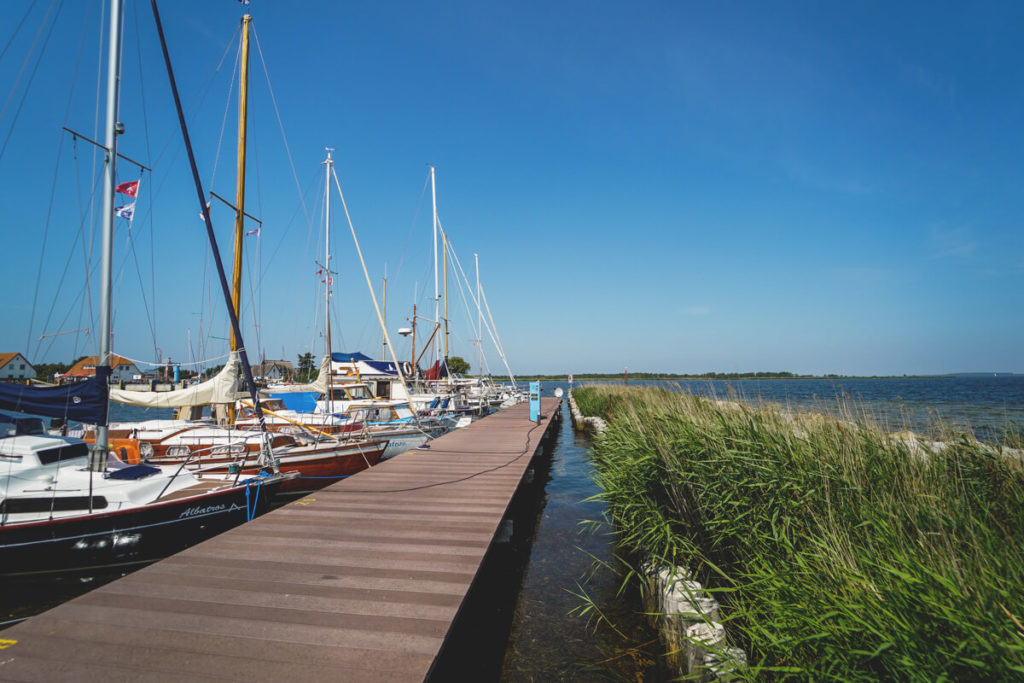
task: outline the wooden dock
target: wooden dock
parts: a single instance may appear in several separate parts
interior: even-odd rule
[[[415,681],[427,678],[528,465],[560,408],[560,399],[543,398],[540,424],[530,422],[528,403],[512,407],[431,442],[431,448],[403,454],[180,553],[92,591],[0,633],[0,681],[194,681],[198,680]]]

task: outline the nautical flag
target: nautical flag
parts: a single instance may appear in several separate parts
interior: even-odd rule
[[[133,203],[126,205],[114,208],[115,216],[124,218],[130,221],[132,220],[135,206],[135,201]]]
[[[204,221],[205,223],[205,217],[204,212],[200,211],[199,216],[200,220]],[[207,202],[205,206],[206,206],[206,211],[209,212],[211,206],[210,202]]]
[[[248,236],[250,235],[254,235],[258,236],[260,233],[261,228],[257,228],[244,233]]]
[[[131,181],[119,184],[115,189],[115,192],[124,194],[130,197],[136,198],[140,181]]]

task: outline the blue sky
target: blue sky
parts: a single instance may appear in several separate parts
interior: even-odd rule
[[[1023,6],[1016,3],[523,2],[499,7],[478,3],[286,3],[252,0],[258,48],[252,53],[247,210],[265,222],[259,238],[247,237],[244,333],[251,356],[274,358],[321,350],[322,303],[314,259],[321,257],[322,149],[334,146],[337,172],[376,288],[388,268],[388,328],[405,327],[413,304],[431,314],[433,286],[428,162],[437,165],[438,214],[468,275],[479,253],[483,286],[509,361],[516,372],[787,370],[802,373],[890,374],[996,370],[1024,372],[1024,231],[1021,224],[1024,175]],[[96,352],[93,338],[82,333],[40,336],[91,327],[97,305],[83,305],[88,237],[92,150],[61,131],[62,124],[92,136],[96,123],[99,2],[54,2],[57,18],[44,51],[25,61],[50,3],[37,1],[17,35],[14,29],[33,3],[20,0],[0,4],[0,95],[0,165],[6,262],[0,274],[6,296],[0,346],[43,363]],[[124,49],[121,153],[149,164],[131,233],[117,222],[114,350],[134,359],[215,357],[225,353],[227,326],[220,295],[212,288],[206,243],[147,3],[128,0]],[[182,0],[161,7],[204,184],[233,198],[236,120],[232,38],[243,8],[232,0]],[[337,198],[333,220],[335,349],[380,354],[380,333]],[[452,278],[450,287],[451,351],[477,365],[474,310],[466,312]],[[212,215],[227,260],[233,215],[221,205]],[[489,342],[485,344],[490,369],[503,368]],[[120,180],[138,177],[122,162]]]

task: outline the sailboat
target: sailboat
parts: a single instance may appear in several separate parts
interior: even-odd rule
[[[386,441],[361,435],[350,420],[343,429],[317,429],[315,424],[293,420],[289,426],[299,428],[287,434],[266,435],[268,418],[279,423],[281,415],[265,414],[263,401],[255,392],[250,369],[244,360],[240,331],[233,325],[231,333],[231,356],[224,368],[209,381],[174,391],[154,393],[113,389],[110,396],[119,403],[143,407],[178,408],[180,420],[151,420],[112,425],[111,437],[115,447],[124,448],[129,461],[156,464],[177,465],[209,472],[239,471],[254,474],[259,468],[258,456],[267,444],[273,448],[274,461],[281,471],[298,474],[281,485],[279,492],[289,494],[308,493],[370,467],[380,459],[387,445]],[[240,313],[242,252],[244,232],[245,160],[250,14],[242,17],[239,99],[238,172],[237,178],[234,265],[229,307],[235,321]],[[227,407],[224,425],[195,419],[203,406]],[[251,394],[247,405],[237,403],[247,395],[237,390],[242,371]],[[329,153],[326,164],[329,181],[332,163]],[[327,340],[330,344],[330,326],[328,317]]]
[[[0,578],[77,570],[89,570],[150,562],[244,522],[266,510],[272,495],[287,477],[273,471],[272,453],[265,447],[259,476],[214,475],[146,464],[126,465],[108,452],[108,411],[111,345],[112,257],[118,123],[118,94],[123,0],[110,0],[105,134],[99,355],[94,378],[66,387],[0,386],[0,409],[96,424],[94,447],[79,439],[45,433],[42,419],[0,414]]]

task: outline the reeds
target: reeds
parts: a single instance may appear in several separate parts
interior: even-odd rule
[[[984,445],[965,435],[946,432],[940,443],[893,436],[864,423],[708,399],[662,389],[589,386],[573,392],[582,413],[607,418],[610,426],[594,445],[598,482],[622,545],[668,564],[689,567],[720,601],[729,637],[750,654],[750,674],[762,679],[869,680],[1024,680],[1024,471],[1019,452]],[[1019,448],[1019,435],[1007,437]]]

